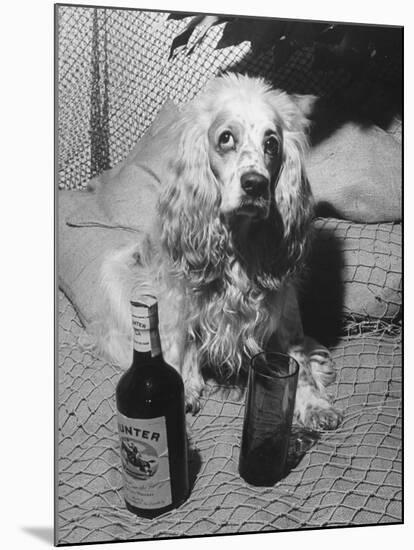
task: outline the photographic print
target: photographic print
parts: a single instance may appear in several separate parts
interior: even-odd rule
[[[57,299],[56,316],[55,544],[66,545],[393,524],[402,523],[402,247],[403,27],[353,23],[57,4],[55,8],[55,111]]]

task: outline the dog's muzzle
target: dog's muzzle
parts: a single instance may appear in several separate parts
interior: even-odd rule
[[[241,186],[246,195],[254,199],[255,198],[266,197],[268,194],[269,186],[270,182],[269,182],[268,178],[256,172],[247,172],[241,176]]]
[[[237,209],[237,214],[257,219],[262,219],[267,217],[269,212],[270,196],[270,181],[266,176],[254,171],[249,171],[240,176],[240,182],[243,192],[240,198],[240,203]]]

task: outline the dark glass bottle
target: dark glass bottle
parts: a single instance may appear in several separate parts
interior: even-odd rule
[[[124,483],[124,497],[128,510],[142,517],[152,518],[179,506],[187,499],[189,490],[188,479],[188,462],[183,381],[178,372],[164,361],[161,350],[158,328],[158,310],[156,298],[148,295],[142,295],[131,301],[132,317],[134,332],[134,348],[132,365],[121,377],[116,388],[116,403],[118,415],[118,426]]]

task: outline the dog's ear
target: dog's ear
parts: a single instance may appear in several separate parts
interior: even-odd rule
[[[178,144],[176,157],[172,160],[166,184],[161,190],[159,202],[159,210],[161,222],[161,240],[165,251],[169,256],[176,273],[185,274],[189,283],[195,287],[211,282],[221,276],[223,252],[226,246],[226,234],[221,225],[219,211],[221,196],[218,185],[210,166],[208,151],[208,122],[194,104],[189,104],[181,113],[175,124],[174,133],[168,138]]]
[[[296,125],[302,126],[302,131],[306,131],[311,121],[314,112],[316,107],[316,104],[319,98],[317,96],[308,94],[304,95],[300,94],[291,94],[289,97],[298,108],[299,112],[302,116],[297,117]]]
[[[313,95],[309,95],[293,94],[289,95],[285,92],[278,90],[273,90],[268,96],[271,105],[274,111],[282,120],[285,127],[290,131],[304,132],[306,133],[309,127],[311,119],[318,97]]]
[[[282,124],[282,162],[275,188],[275,200],[277,209],[281,217],[284,228],[284,238],[290,263],[297,266],[304,257],[307,247],[309,232],[309,226],[313,211],[313,204],[310,187],[305,172],[304,157],[307,146],[307,130],[309,123],[307,115],[311,110],[315,102],[314,96],[297,96],[293,98],[284,92],[274,91],[271,95],[271,104],[275,112],[275,116]]]

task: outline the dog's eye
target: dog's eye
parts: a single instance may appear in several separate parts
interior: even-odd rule
[[[221,150],[226,151],[234,148],[235,144],[235,141],[233,136],[231,132],[229,131],[224,131],[224,132],[220,134],[218,142],[219,146]]]
[[[277,140],[274,136],[270,136],[272,137],[267,138],[264,144],[264,149],[265,153],[271,156],[276,156],[278,152],[279,148],[279,144]]]

